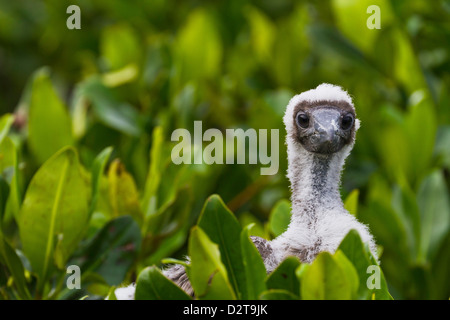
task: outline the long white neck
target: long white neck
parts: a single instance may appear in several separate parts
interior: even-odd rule
[[[331,155],[320,155],[308,152],[298,144],[292,141],[288,141],[288,175],[291,185],[292,194],[291,198],[292,206],[292,224],[297,220],[303,221],[312,219],[316,220],[322,218],[322,216],[331,210],[336,212],[343,211],[343,203],[341,199],[339,190],[340,186],[340,177],[344,162],[350,151],[353,146],[348,146],[339,152]]]

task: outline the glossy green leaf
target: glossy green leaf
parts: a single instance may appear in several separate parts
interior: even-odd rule
[[[195,296],[199,299],[207,300],[226,299],[236,299],[236,296],[230,283],[227,271],[221,259],[221,253],[218,246],[209,239],[206,233],[196,226],[192,228],[189,240],[189,254],[191,261],[191,268],[188,269],[188,276],[194,290]]]
[[[238,293],[238,297],[246,297],[246,275],[243,260],[243,256],[240,239],[241,235],[241,228],[236,218],[230,210],[225,205],[218,195],[213,195],[207,199],[199,218],[198,225],[219,248],[222,261],[226,268],[229,280],[232,285],[234,290]]]
[[[300,284],[296,272],[297,269],[300,265],[300,260],[296,257],[292,256],[287,258],[268,276],[266,280],[266,284],[268,289],[282,289],[287,291],[295,295],[299,295],[300,291]]]
[[[269,227],[274,236],[278,236],[284,232],[287,228],[290,222],[291,216],[291,203],[287,200],[284,199],[277,202],[271,212],[269,218]]]
[[[333,256],[334,259],[340,267],[343,272],[347,282],[349,285],[351,293],[351,299],[356,299],[357,295],[358,288],[360,287],[360,280],[356,270],[352,263],[345,255],[342,251],[338,250]]]
[[[342,241],[338,248],[338,252],[342,252],[351,263],[356,271],[359,281],[359,286],[357,289],[357,298],[365,300],[374,298],[379,299],[384,299],[389,296],[388,288],[382,273],[380,278],[381,288],[379,289],[375,288],[370,290],[367,286],[367,280],[371,274],[367,272],[369,266],[378,266],[378,263],[371,253],[363,243],[358,232],[355,230],[351,230]]]
[[[191,300],[191,297],[187,294],[173,282],[166,278],[156,266],[148,267],[141,271],[138,277],[136,285],[135,298],[137,300]]]
[[[254,300],[258,299],[259,295],[266,290],[265,277],[266,279],[266,271],[264,263],[260,254],[258,250],[253,243],[249,237],[251,224],[242,230],[240,238],[241,238],[242,257],[245,270],[245,277],[247,285],[247,289],[242,296],[242,299]]]
[[[379,267],[380,275],[380,289],[373,289],[372,295],[372,299],[379,300],[394,300],[389,292],[388,287],[383,271],[380,267],[377,261],[370,251],[368,251],[370,260],[373,266],[374,265]]]
[[[88,222],[90,193],[89,183],[81,172],[81,168],[76,151],[71,148],[64,148],[46,161],[33,177],[28,187],[18,219],[18,223],[24,252],[39,280],[38,290],[41,291],[46,280],[54,268],[54,257],[58,254],[60,263],[66,261],[75,249],[82,236]],[[58,250],[55,250],[59,239]]]
[[[326,252],[321,252],[316,258],[309,268],[305,271],[301,279],[301,297],[305,300],[347,300],[352,298],[352,284],[348,281],[345,273],[342,269],[340,265],[330,253]]]
[[[28,131],[28,142],[31,150],[41,164],[64,146],[73,145],[73,141],[70,116],[67,108],[58,96],[54,89],[48,73],[46,69],[41,69],[36,74],[33,81],[29,108]]]

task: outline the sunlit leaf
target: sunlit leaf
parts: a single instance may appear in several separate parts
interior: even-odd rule
[[[210,300],[221,299],[235,299],[236,297],[228,278],[227,271],[221,260],[221,254],[218,245],[214,244],[202,230],[198,227],[193,227],[189,240],[189,254],[191,261],[191,268],[189,268],[188,276],[197,298]]]
[[[48,73],[46,69],[41,69],[35,75],[32,86],[32,90],[29,109],[28,132],[28,142],[33,153],[41,164],[60,149],[68,145],[72,145],[73,141],[71,123],[68,110],[57,94],[54,89]]]
[[[278,236],[284,232],[287,228],[290,222],[291,216],[291,205],[289,201],[284,199],[277,202],[272,210],[270,214],[269,221],[269,227],[274,236]]]
[[[247,290],[243,292],[247,295],[245,297],[243,293],[242,298],[252,300],[258,299],[259,295],[266,290],[265,277],[266,279],[266,270],[261,256],[258,250],[253,243],[249,237],[251,224],[242,230],[240,238],[241,238],[242,257],[245,270],[245,277],[247,284]]]
[[[116,217],[120,215],[131,215],[138,223],[142,223],[142,214],[139,201],[139,194],[133,178],[126,170],[123,164],[117,159],[111,163],[108,171],[109,199],[113,214]]]
[[[67,260],[80,241],[88,221],[90,193],[89,183],[82,174],[77,154],[73,148],[64,148],[46,161],[36,173],[30,183],[27,190],[18,219],[18,223],[24,252],[39,280],[38,290],[42,290],[46,280],[54,268],[54,258],[55,254],[59,255],[59,261],[63,262]],[[61,243],[56,247],[58,239]],[[60,248],[56,253],[55,248]]]
[[[300,280],[302,284],[301,287],[301,298],[307,300],[347,300],[352,298],[352,285],[348,280],[344,271],[339,264],[331,254],[327,252],[321,252],[308,269],[307,268]]]

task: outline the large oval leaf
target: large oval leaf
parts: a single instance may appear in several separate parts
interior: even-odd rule
[[[71,145],[73,141],[70,116],[68,110],[54,90],[46,68],[37,72],[33,81],[29,111],[28,130],[28,142],[32,152],[40,163],[42,163],[64,146]]]
[[[300,295],[300,286],[299,281],[296,275],[296,270],[300,265],[300,260],[296,257],[292,256],[287,258],[270,274],[266,280],[266,282],[268,289],[281,289],[286,290],[291,293],[295,295]]]
[[[337,261],[333,257],[329,252],[322,252],[317,257],[310,267],[306,269],[301,278],[301,298],[307,300],[347,300],[352,298],[352,287],[348,280],[344,272]]]
[[[138,277],[136,286],[135,299],[138,300],[191,300],[191,297],[188,295],[180,288],[174,283],[165,277],[156,266],[152,266],[146,268],[142,270]]]
[[[241,244],[243,261],[245,269],[245,273],[247,285],[247,289],[245,292],[246,296],[241,297],[244,299],[256,300],[262,292],[266,290],[265,277],[266,279],[266,271],[264,263],[260,254],[258,250],[254,244],[249,237],[249,231],[252,225],[248,225],[241,233]]]
[[[56,264],[61,268],[75,249],[83,234],[88,219],[90,194],[89,184],[81,172],[81,166],[74,148],[65,148],[46,161],[33,177],[28,187],[19,216],[18,223],[24,252],[39,280],[39,285],[41,287]],[[38,290],[43,289],[38,286]]]
[[[210,300],[219,299],[235,299],[236,297],[228,278],[227,271],[221,260],[221,253],[218,246],[211,241],[203,230],[197,226],[192,229],[189,241],[189,253],[191,261],[191,266],[188,270],[188,276],[197,298]]]
[[[241,241],[240,243],[241,231],[240,224],[233,214],[225,205],[218,195],[212,195],[206,202],[198,222],[198,226],[204,231],[211,240],[218,245],[221,255],[221,259],[227,270],[230,282],[236,292],[242,296],[246,296],[246,278],[244,266],[242,258]]]

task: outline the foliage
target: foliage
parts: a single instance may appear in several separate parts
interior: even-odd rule
[[[0,299],[64,299],[113,297],[111,288],[138,280],[137,293],[141,299],[188,298],[159,273],[164,259],[189,254],[192,260],[188,270],[197,298],[276,299],[320,299],[324,298],[381,299],[448,299],[450,295],[450,95],[449,18],[450,7],[446,1],[333,0],[323,1],[267,1],[235,0],[210,2],[162,0],[132,4],[120,0],[98,1],[76,1],[81,9],[81,30],[66,29],[68,2],[56,0],[38,1],[0,1],[1,112],[0,123]],[[347,162],[342,181],[342,196],[348,210],[363,222],[368,224],[380,247],[383,278],[381,289],[369,290],[365,284],[368,265],[378,264],[354,233],[348,234],[335,254],[323,253],[309,266],[289,257],[270,275],[264,275],[260,259],[248,235],[256,235],[270,239],[283,232],[289,219],[289,185],[285,175],[287,163],[282,118],[287,101],[296,93],[313,88],[323,82],[339,84],[352,94],[361,124],[355,147]],[[203,128],[280,129],[280,169],[275,176],[260,176],[260,165],[175,165],[171,160],[171,133],[179,127],[193,131],[194,120],[203,120]],[[71,265],[81,266],[81,290],[68,290],[66,268]],[[375,4],[381,8],[381,29],[368,29],[366,7]]]

